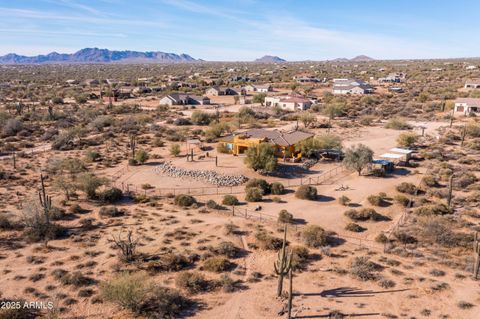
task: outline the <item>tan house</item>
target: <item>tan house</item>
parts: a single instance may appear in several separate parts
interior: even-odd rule
[[[480,115],[480,98],[457,98],[454,103],[455,103],[454,109],[454,113],[458,114],[469,115],[471,114]]]
[[[469,79],[467,80],[466,81],[464,87],[466,89],[479,89],[480,87],[480,79]]]
[[[254,129],[243,131],[220,139],[219,143],[220,143],[233,154],[236,155],[245,153],[249,148],[264,143],[269,143],[274,148],[276,156],[282,158],[301,158],[301,154],[295,147],[302,141],[313,137],[315,134],[299,131],[294,131],[284,132],[276,130]]]

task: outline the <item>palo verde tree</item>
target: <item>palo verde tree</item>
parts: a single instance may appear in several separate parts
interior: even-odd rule
[[[245,164],[250,168],[256,171],[260,170],[260,171],[269,173],[275,171],[277,164],[277,158],[275,157],[274,150],[268,143],[260,143],[260,144],[253,146],[248,149],[246,153]]]
[[[359,176],[360,176],[363,169],[369,164],[373,161],[373,151],[367,146],[362,144],[358,144],[347,149],[345,152],[343,163],[347,168],[357,171]]]

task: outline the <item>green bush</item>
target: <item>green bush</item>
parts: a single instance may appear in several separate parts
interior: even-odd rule
[[[208,271],[215,272],[223,272],[229,270],[232,266],[232,264],[226,257],[222,256],[214,256],[209,258],[208,258],[204,261],[203,266],[204,269]]]
[[[305,185],[301,185],[303,186],[298,187],[295,193],[295,196],[300,199],[313,200],[315,200],[317,197],[317,188],[313,186]]]
[[[123,199],[123,193],[120,189],[113,187],[113,188],[106,190],[100,194],[100,199],[105,202],[111,204],[119,201]]]
[[[180,194],[176,196],[175,197],[174,201],[175,205],[182,207],[187,207],[191,206],[196,203],[196,201],[194,197],[189,195],[181,194]]]
[[[376,242],[381,243],[383,244],[388,242],[388,237],[382,232],[376,236],[375,239]]]
[[[263,249],[272,250],[277,250],[281,248],[282,246],[283,240],[279,238],[271,236],[264,231],[260,231],[255,234],[256,241],[257,240],[258,241],[260,245]]]
[[[422,178],[422,182],[427,186],[432,187],[437,187],[438,185],[438,181],[436,177],[431,175],[427,175]]]
[[[278,217],[278,222],[281,223],[292,223],[293,221],[293,215],[286,210],[284,209],[280,211]]]
[[[383,216],[379,214],[372,208],[363,208],[359,210],[354,209],[350,209],[344,212],[344,215],[354,221],[368,221],[366,220],[378,221],[383,219]]]
[[[396,195],[394,198],[395,201],[399,204],[405,207],[409,204],[410,200],[409,198],[403,195]]]
[[[439,215],[444,215],[452,213],[452,212],[445,204],[441,203],[437,204],[435,204],[418,207],[414,212],[418,215],[422,216]]]
[[[176,290],[155,285],[149,278],[142,274],[137,273],[132,274],[128,273],[122,273],[111,280],[103,282],[100,286],[101,295],[104,300],[112,302],[125,309],[127,309],[138,315],[144,316],[148,318],[172,318],[177,316],[185,309],[189,306],[190,302]]]
[[[194,271],[190,272],[185,272],[178,274],[175,280],[176,287],[186,290],[189,294],[195,294],[206,291],[210,289],[210,284],[201,273]]]
[[[301,234],[301,237],[303,241],[307,246],[312,247],[318,247],[325,246],[327,242],[327,236],[325,231],[322,227],[315,225],[307,225]]]
[[[210,209],[218,209],[222,207],[213,200],[208,200],[206,203],[206,207]]]
[[[279,182],[274,182],[270,185],[271,193],[271,194],[276,195],[283,195],[285,193],[285,189],[283,184]]]
[[[255,187],[251,187],[253,188],[247,188],[245,198],[246,201],[251,202],[258,202],[262,201],[263,194],[263,190],[261,188]]]
[[[135,152],[135,161],[140,164],[144,164],[149,158],[149,155],[145,150],[141,149]]]
[[[383,206],[387,204],[386,200],[386,196],[381,196],[384,194],[381,194],[377,195],[371,195],[367,197],[368,202],[372,205],[377,206]]]
[[[239,201],[236,196],[232,195],[225,195],[223,198],[222,203],[223,205],[230,206],[235,206],[239,204]]]
[[[411,129],[411,125],[407,123],[406,119],[395,117],[389,120],[385,126],[385,128],[393,129],[398,130],[406,130]]]
[[[251,179],[246,183],[245,188],[245,190],[248,190],[250,188],[260,188],[263,192],[262,196],[263,195],[265,195],[270,194],[271,190],[271,186],[270,185],[266,180],[262,179],[258,179],[254,178],[255,179]]]
[[[308,248],[307,248],[303,246],[294,246],[292,249],[292,268],[295,270],[304,270],[306,267],[309,260],[310,256]]]

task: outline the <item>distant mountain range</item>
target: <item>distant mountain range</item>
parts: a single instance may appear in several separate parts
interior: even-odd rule
[[[272,63],[285,62],[286,62],[286,60],[281,58],[277,56],[274,56],[266,55],[262,57],[255,60],[254,62]]]
[[[0,64],[26,64],[69,63],[168,63],[193,62],[202,61],[194,58],[186,54],[180,54],[160,52],[119,51],[95,48],[85,48],[71,54],[62,54],[55,52],[50,53],[46,55],[28,56],[19,55],[12,53],[0,57]]]
[[[338,58],[331,61],[335,62],[367,62],[376,60],[372,58],[365,55],[360,55],[351,59],[343,58]]]

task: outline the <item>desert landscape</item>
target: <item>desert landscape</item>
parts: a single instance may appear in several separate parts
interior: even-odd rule
[[[136,2],[117,0],[26,0],[0,5],[0,319],[211,319],[312,319],[316,318],[415,319],[480,319],[480,64],[477,25],[479,5],[471,1],[441,2],[426,1],[378,2],[255,1],[149,0]]]

